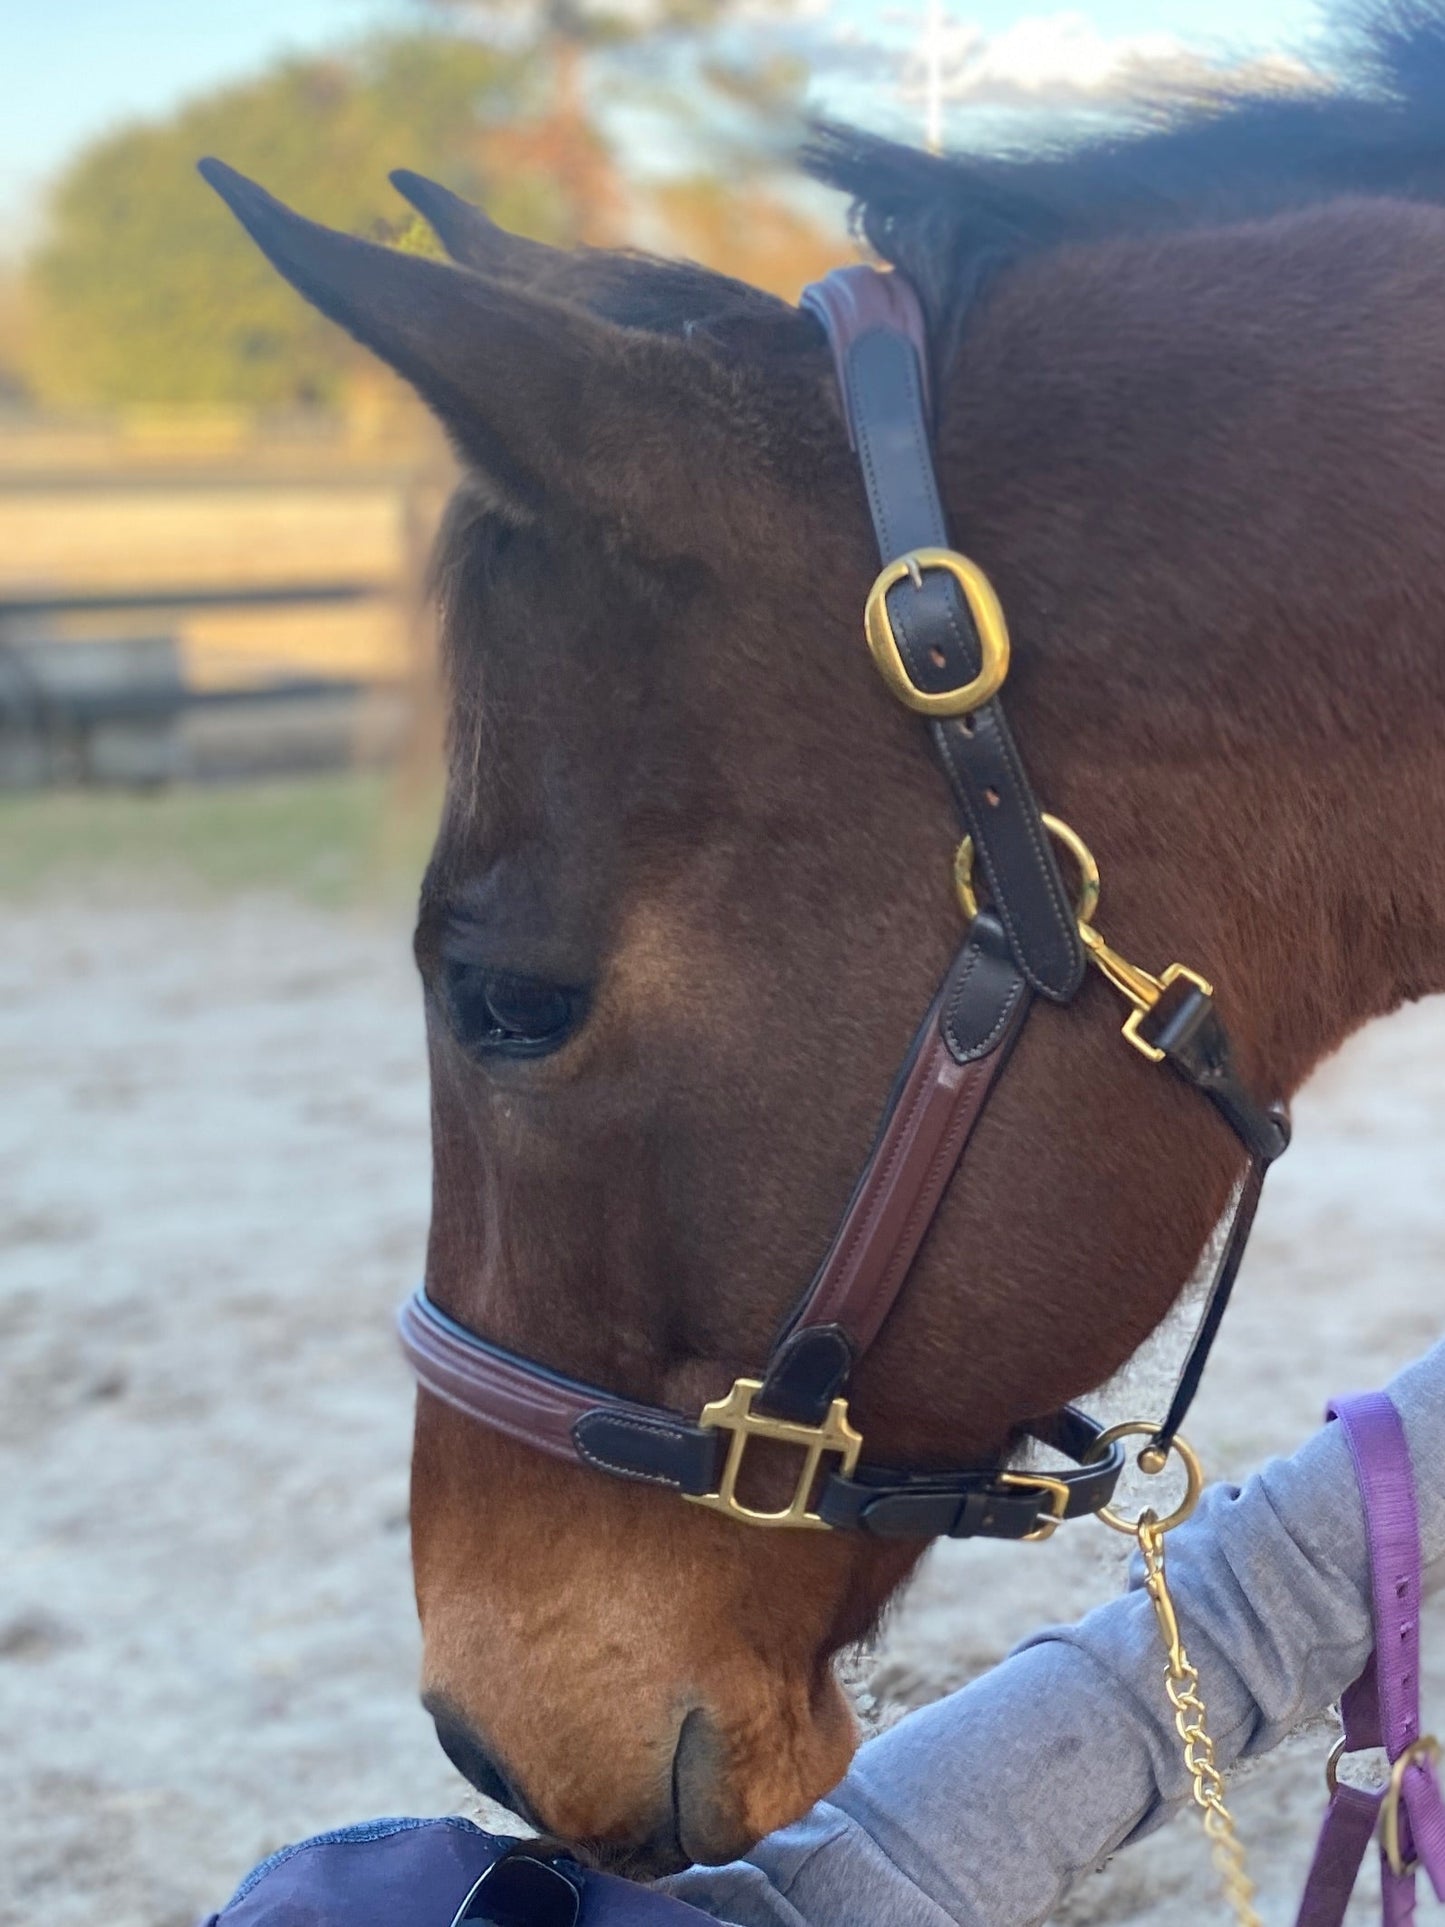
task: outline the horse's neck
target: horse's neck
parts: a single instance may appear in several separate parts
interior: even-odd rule
[[[1278,1089],[1291,1090],[1354,1031],[1410,1000],[1445,990],[1445,717],[1438,731],[1423,729],[1414,717],[1398,732],[1302,757],[1292,779],[1284,779],[1294,806],[1287,815],[1264,809],[1248,830],[1256,869],[1233,940],[1237,948],[1253,950],[1262,965],[1251,974],[1250,994],[1262,1000],[1261,1054]]]

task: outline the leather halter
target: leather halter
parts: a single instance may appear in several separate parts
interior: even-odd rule
[[[855,1190],[824,1258],[757,1377],[743,1377],[695,1418],[573,1380],[488,1341],[447,1316],[420,1287],[399,1312],[400,1339],[421,1387],[457,1410],[539,1451],[619,1477],[660,1486],[746,1524],[862,1531],[885,1537],[1046,1538],[1062,1520],[1107,1506],[1125,1462],[1122,1443],[1099,1449],[1103,1426],[1071,1406],[1026,1429],[1072,1464],[1049,1473],[974,1466],[946,1472],[896,1470],[866,1462],[846,1408],[850,1378],[895,1304],[962,1154],[1038,994],[1064,1004],[1076,994],[1092,961],[1132,1003],[1126,1038],[1208,1096],[1245,1144],[1250,1162],[1180,1385],[1154,1445],[1164,1447],[1184,1420],[1240,1264],[1266,1168],[1289,1142],[1284,1111],[1259,1106],[1237,1078],[1227,1035],[1204,979],[1176,964],[1156,979],[1113,952],[1091,926],[1098,872],[1074,833],[1042,815],[997,697],[1008,668],[1007,628],[983,572],[950,549],[930,451],[928,346],[918,296],[902,275],[859,266],[834,272],[802,296],[828,337],[884,566],[865,611],[868,642],[886,682],[903,703],[925,715],[968,828],[956,877],[970,919],[964,943],[916,1034]],[[744,1503],[737,1490],[749,1442],[760,1436],[795,1447],[801,1456],[790,1503],[766,1513]],[[1050,833],[1061,835],[1086,872],[1080,904],[1069,902]],[[988,907],[979,909],[970,880],[975,853],[987,885]]]

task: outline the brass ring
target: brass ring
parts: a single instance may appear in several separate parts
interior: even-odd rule
[[[875,579],[865,604],[865,634],[872,659],[892,694],[905,706],[930,718],[957,717],[980,708],[996,694],[1008,675],[1010,645],[1004,612],[985,573],[967,557],[947,548],[920,548],[888,564]],[[982,665],[977,676],[955,689],[933,692],[922,689],[912,678],[900,650],[887,604],[887,594],[906,577],[920,588],[925,569],[940,569],[956,581],[967,603],[979,641]]]
[[[1159,1533],[1167,1533],[1187,1519],[1194,1510],[1203,1487],[1202,1467],[1193,1449],[1180,1437],[1171,1442],[1170,1452],[1178,1455],[1186,1474],[1186,1489],[1183,1498],[1172,1512],[1155,1522]],[[1087,1454],[1085,1463],[1095,1463],[1115,1443],[1124,1438],[1137,1437],[1154,1438],[1158,1427],[1147,1422],[1131,1421],[1116,1425],[1103,1433]],[[1114,1530],[1131,1537],[1137,1536],[1140,1519],[1128,1520],[1109,1506],[1099,1510],[1096,1516]]]
[[[1101,885],[1098,865],[1092,853],[1079,835],[1058,817],[1044,813],[1041,820],[1049,833],[1059,841],[1075,860],[1079,871],[1079,889],[1075,916],[1082,930],[1090,928],[1099,903]],[[954,857],[953,876],[956,895],[966,920],[971,923],[978,914],[979,902],[973,883],[974,846],[972,837],[966,835],[959,844]]]

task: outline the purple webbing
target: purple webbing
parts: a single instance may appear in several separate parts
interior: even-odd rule
[[[1367,1531],[1376,1650],[1366,1670],[1341,1699],[1346,1750],[1383,1746],[1392,1764],[1420,1737],[1420,1640],[1421,1554],[1414,1482],[1406,1437],[1396,1407],[1383,1393],[1337,1402],[1328,1409],[1346,1434],[1359,1486]],[[1295,1927],[1340,1927],[1365,1852],[1378,1824],[1386,1795],[1339,1784],[1332,1794]],[[1404,1774],[1401,1804],[1401,1849],[1429,1874],[1438,1898],[1445,1899],[1445,1813],[1432,1767],[1417,1761]],[[1408,1927],[1416,1912],[1414,1871],[1395,1876],[1381,1852],[1383,1917],[1387,1927]]]

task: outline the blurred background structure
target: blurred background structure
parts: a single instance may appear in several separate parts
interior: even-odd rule
[[[193,173],[198,155],[218,152],[321,220],[404,248],[434,245],[386,183],[390,167],[410,165],[485,203],[501,222],[557,244],[646,242],[791,291],[841,253],[844,235],[782,180],[781,157],[797,124],[803,73],[788,57],[720,50],[733,0],[662,0],[650,13],[547,1],[418,0],[386,27],[318,53],[284,54],[255,72],[83,144],[44,188],[0,298],[0,784],[168,781],[384,760],[397,752],[426,662],[419,584],[449,472],[442,442],[406,391],[287,290]],[[641,49],[660,35],[682,66],[670,82],[648,71]],[[649,172],[644,156],[665,142],[670,164]]]
[[[1129,96],[1252,70],[1297,85],[1302,58],[1277,51],[1288,34],[1307,46],[1312,13],[1303,0],[1274,0],[1265,20],[1236,0],[1210,6],[1107,0],[1085,9],[1038,13],[998,1],[956,19],[939,0],[892,8],[845,0],[232,0],[196,12],[171,0],[19,6],[5,25],[7,101],[0,147],[0,788],[76,782],[149,784],[392,760],[405,742],[427,666],[420,575],[448,475],[446,451],[409,396],[283,285],[192,172],[198,155],[215,152],[320,220],[407,248],[434,245],[385,180],[397,165],[434,176],[534,238],[681,253],[788,294],[849,251],[842,210],[805,186],[790,165],[805,113],[831,111],[918,138],[1014,139],[1046,112],[1053,128],[1120,112]]]

